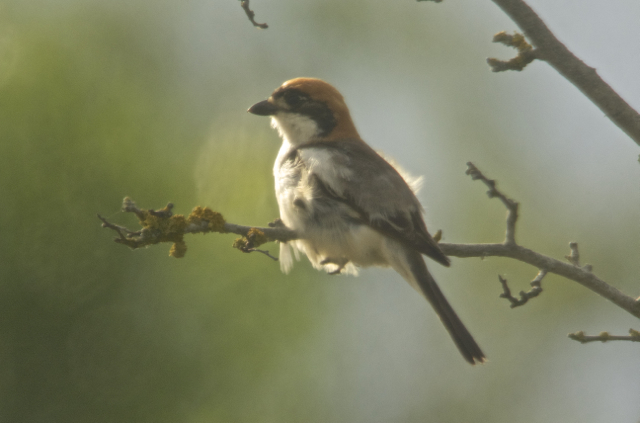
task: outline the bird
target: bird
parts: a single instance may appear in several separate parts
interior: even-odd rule
[[[266,99],[255,104],[247,110],[251,114],[271,117],[271,123],[283,140],[274,165],[275,191],[280,214],[279,223],[294,231],[299,239],[280,244],[281,269],[287,274],[292,267],[294,255],[299,261],[301,252],[306,255],[314,268],[333,274],[357,274],[358,268],[371,266],[390,267],[398,273],[430,303],[465,360],[472,364],[486,362],[485,355],[447,300],[427,268],[423,255],[444,266],[450,266],[450,261],[429,233],[424,221],[423,209],[411,185],[415,182],[361,139],[343,97],[337,89],[321,79],[301,77],[286,81]]]

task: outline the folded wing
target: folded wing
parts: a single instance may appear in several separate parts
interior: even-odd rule
[[[328,196],[349,206],[360,214],[362,221],[377,231],[404,244],[448,267],[450,262],[428,232],[422,216],[422,208],[414,193],[398,171],[365,143],[359,140],[348,140],[337,143],[331,142],[310,144],[298,148],[298,155],[308,166],[319,188]],[[332,154],[332,163],[339,168],[328,171],[314,165],[323,161],[313,160],[316,154]]]

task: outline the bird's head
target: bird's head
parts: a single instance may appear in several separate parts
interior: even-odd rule
[[[334,141],[347,138],[359,138],[348,109],[341,94],[331,85],[319,79],[311,78],[296,78],[286,82],[276,89],[268,99],[255,104],[248,109],[250,113],[263,116],[271,116],[273,125],[288,142],[294,145],[300,145],[320,141]]]

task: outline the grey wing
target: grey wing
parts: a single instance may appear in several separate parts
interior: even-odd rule
[[[319,176],[315,175],[318,185],[328,196],[347,204],[361,215],[364,222],[377,231],[400,242],[446,266],[450,266],[450,260],[444,254],[428,232],[422,216],[422,208],[414,193],[396,169],[392,166],[365,143],[359,140],[355,140],[314,146],[318,148],[326,148],[334,151],[336,157],[351,170],[351,177],[340,186],[332,187]]]

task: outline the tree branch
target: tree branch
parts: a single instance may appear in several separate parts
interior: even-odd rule
[[[496,188],[496,181],[487,178],[474,166],[472,162],[467,162],[467,169],[466,174],[471,176],[472,180],[481,180],[490,189],[487,192],[488,197],[491,198],[497,197],[500,199],[507,209],[507,225],[504,244],[515,244],[515,226],[518,216],[518,210],[519,204],[505,196],[505,195]]]
[[[567,49],[565,45],[559,41],[535,12],[522,0],[493,0],[521,29],[535,48],[535,57],[548,63],[573,84],[586,96],[615,124],[640,146],[640,115],[605,82],[600,77],[594,68],[588,66]]]
[[[509,233],[510,227],[515,240],[515,226],[517,215],[510,212],[510,205],[517,204],[497,190],[495,182],[485,177],[473,164],[469,162],[467,172],[475,180],[481,180],[490,187],[489,197],[499,197],[509,211],[507,217],[507,237],[503,243],[487,244],[461,244],[439,243],[440,248],[446,255],[458,257],[484,257],[495,256],[512,258],[529,264],[549,273],[554,273],[577,282],[614,303],[636,317],[640,318],[640,302],[607,283],[593,274],[591,265],[581,267],[578,260],[577,243],[570,243],[572,262],[567,263],[533,251],[517,244],[509,242]]]
[[[251,23],[256,27],[262,29],[266,29],[268,28],[268,24],[264,23],[259,23],[255,21],[255,14],[249,7],[249,0],[241,0],[241,7],[242,7]]]
[[[601,332],[598,336],[593,336],[585,335],[584,331],[579,331],[574,333],[568,334],[569,338],[577,341],[583,344],[591,342],[596,342],[619,341],[623,341],[640,342],[640,332],[632,329],[629,330],[630,335],[626,336],[616,335],[611,335],[607,332]]]
[[[113,230],[118,234],[114,241],[128,246],[133,249],[144,247],[162,242],[173,242],[170,256],[181,257],[187,252],[183,236],[190,233],[207,233],[211,232],[239,234],[244,238],[234,241],[234,247],[244,252],[257,251],[256,247],[271,241],[287,242],[298,238],[297,234],[278,221],[267,227],[256,227],[239,225],[226,222],[220,213],[215,212],[208,208],[196,207],[186,218],[182,215],[173,215],[171,211],[173,206],[170,202],[166,207],[157,211],[140,209],[128,197],[123,200],[123,211],[135,213],[143,229],[135,231],[111,223],[99,215],[103,227]],[[464,258],[471,257],[508,257],[530,264],[541,271],[532,283],[533,291],[542,291],[534,286],[534,282],[540,282],[546,273],[554,273],[577,282],[612,302],[636,317],[640,318],[640,301],[630,297],[593,274],[590,265],[580,266],[577,242],[570,243],[571,254],[566,257],[570,263],[564,262],[533,251],[517,244],[515,238],[518,203],[510,199],[496,188],[496,182],[484,176],[470,161],[466,172],[474,179],[483,181],[489,188],[488,196],[499,198],[507,209],[507,228],[504,243],[470,244],[438,243],[445,255]],[[519,300],[512,297],[516,302],[527,302],[523,298]],[[510,294],[503,287],[505,298]],[[523,293],[532,297],[538,294]]]
[[[519,300],[513,296],[508,286],[507,280],[502,277],[503,276],[498,276],[503,288],[503,292],[500,296],[500,298],[504,298],[508,300],[511,304],[511,308],[519,307],[527,303],[529,299],[536,297],[542,292],[541,282],[544,277],[548,272],[545,270],[540,270],[538,274],[534,280],[530,284],[532,288],[527,292],[521,291]]]
[[[236,240],[232,246],[246,253],[255,252],[260,252],[275,260],[278,260],[265,251],[256,248],[266,242],[275,241],[286,242],[297,238],[296,233],[288,228],[281,224],[274,224],[266,228],[239,225],[226,222],[221,214],[206,207],[195,207],[188,216],[172,214],[173,203],[170,203],[161,210],[141,209],[128,196],[123,199],[122,211],[132,213],[137,216],[142,229],[134,231],[119,225],[113,224],[99,214],[96,216],[103,222],[102,227],[113,230],[119,235],[114,238],[114,242],[125,245],[133,249],[137,249],[164,242],[173,243],[169,255],[180,259],[185,255],[187,248],[184,238],[185,234],[208,233],[212,232],[223,233],[234,233],[244,237]]]
[[[539,269],[543,269],[550,273],[554,273],[579,283],[589,289],[614,303],[636,317],[640,318],[640,303],[632,297],[628,296],[596,276],[589,270],[567,263],[533,251],[520,245],[494,244],[458,244],[440,243],[439,246],[446,255],[464,258],[473,257],[488,257],[492,256],[512,258],[529,264]]]

